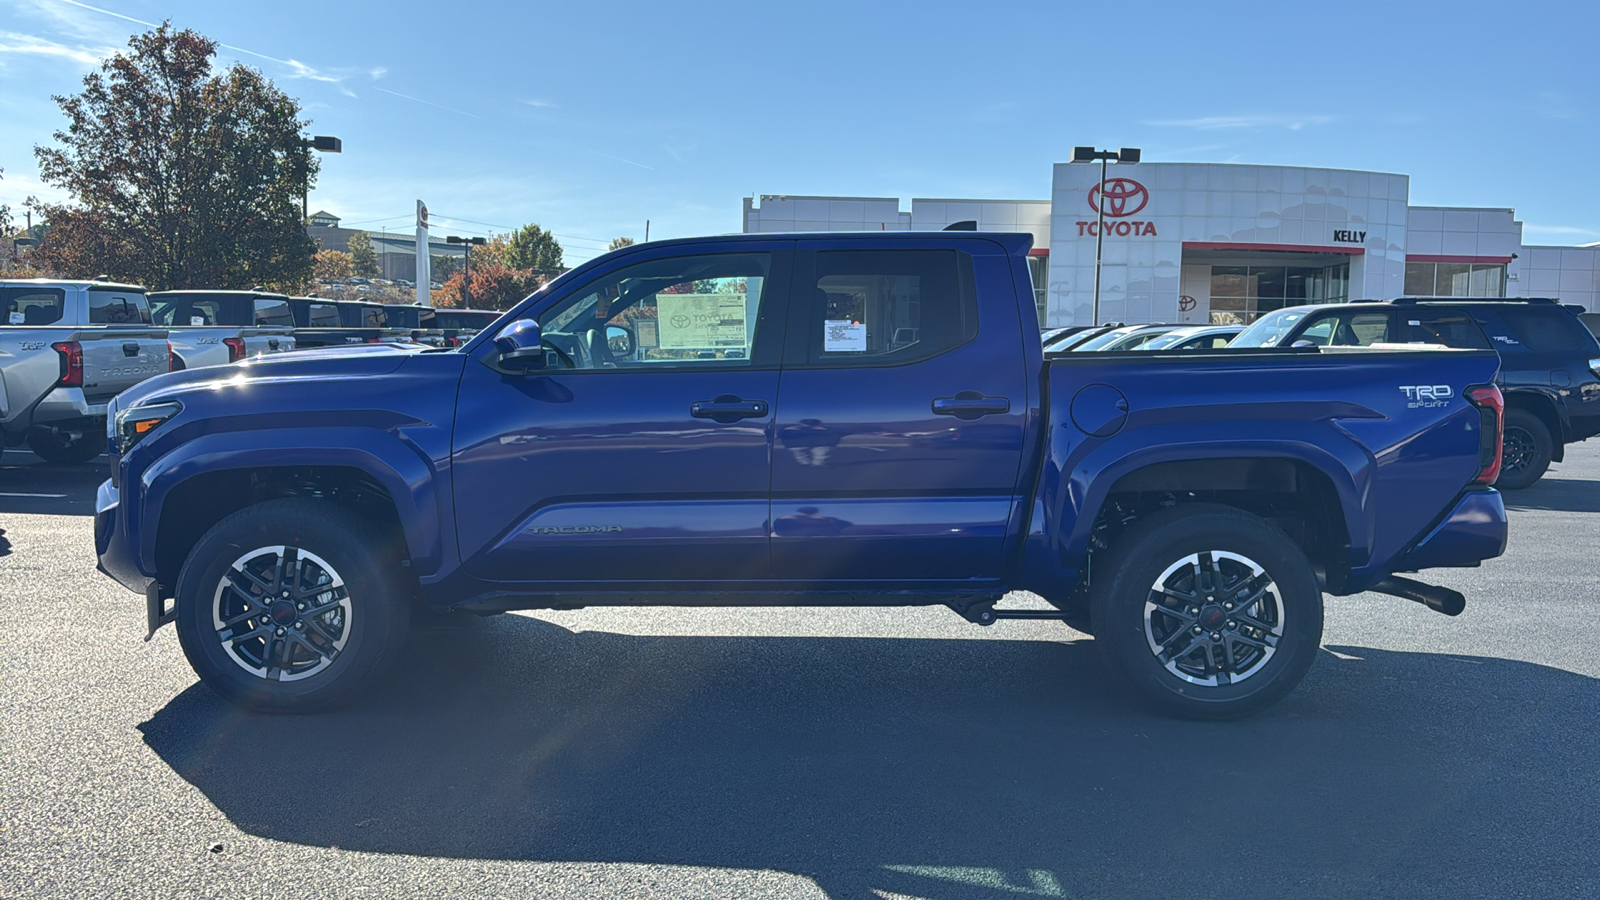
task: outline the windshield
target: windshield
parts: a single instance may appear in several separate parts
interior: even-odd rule
[[[1231,341],[1228,346],[1246,348],[1264,348],[1277,346],[1282,339],[1302,320],[1309,314],[1310,310],[1303,308],[1291,308],[1275,311],[1260,318]]]

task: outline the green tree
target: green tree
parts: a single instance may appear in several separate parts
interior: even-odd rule
[[[353,274],[359,277],[375,278],[380,275],[379,259],[368,234],[364,231],[357,231],[349,238],[347,250]]]
[[[104,274],[158,288],[246,288],[258,284],[291,288],[303,285],[310,274],[315,245],[303,230],[301,203],[317,172],[317,163],[304,143],[300,105],[257,71],[238,64],[216,74],[211,66],[217,43],[190,30],[176,30],[169,23],[129,39],[129,51],[116,54],[86,77],[82,94],[54,97],[68,123],[54,134],[55,145],[34,147],[43,181],[68,193],[70,203],[42,205],[51,227],[37,254],[50,268],[81,277]]]
[[[544,230],[537,224],[528,224],[514,232],[508,237],[504,264],[510,269],[547,270],[563,268],[563,251],[553,234]]]
[[[622,248],[634,245],[636,241],[629,237],[617,237],[611,241],[608,247],[608,251],[615,251]]]

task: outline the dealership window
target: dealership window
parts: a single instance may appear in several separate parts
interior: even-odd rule
[[[1045,327],[1047,319],[1047,306],[1049,270],[1049,257],[1044,255],[1031,255],[1027,257],[1037,314],[1040,327]]]
[[[1506,268],[1505,264],[1408,262],[1405,271],[1404,291],[1407,296],[1464,297],[1505,297]]]
[[[1348,299],[1348,264],[1325,267],[1289,266],[1213,266],[1211,284],[1211,319],[1214,324],[1248,324],[1264,313],[1290,306],[1342,302]]]

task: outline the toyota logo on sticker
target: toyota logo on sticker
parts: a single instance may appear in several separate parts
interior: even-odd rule
[[[1149,198],[1148,190],[1140,183],[1130,178],[1117,177],[1108,179],[1104,183],[1104,210],[1100,206],[1101,187],[1098,183],[1089,191],[1088,198],[1090,207],[1097,212],[1103,212],[1104,216],[1117,218],[1135,215],[1147,205]]]

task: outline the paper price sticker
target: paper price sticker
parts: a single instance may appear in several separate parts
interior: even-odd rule
[[[825,352],[863,352],[867,351],[865,325],[847,320],[825,320],[824,348]]]

